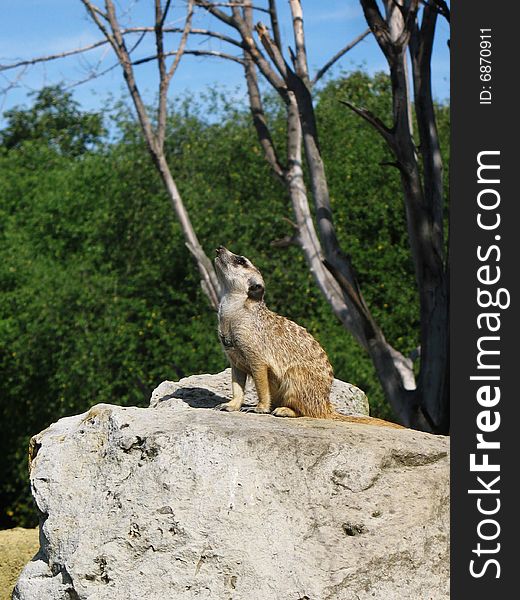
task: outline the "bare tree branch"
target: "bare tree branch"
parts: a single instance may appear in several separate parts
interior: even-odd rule
[[[296,52],[295,68],[298,75],[308,88],[310,84],[306,51],[306,47],[304,29],[303,13],[301,5],[301,0],[289,0],[292,17],[293,30]]]
[[[175,58],[174,62],[173,62],[167,75],[168,84],[173,76],[179,64],[181,58],[186,46],[188,36],[191,30],[191,25],[193,14],[193,0],[188,0],[187,15],[185,25]]]
[[[445,0],[432,0],[428,1],[426,0],[422,0],[422,4],[431,8],[436,11],[444,17],[449,24],[451,17],[450,10]]]
[[[64,86],[64,89],[72,89],[94,80],[102,77],[120,66],[119,62],[116,62],[109,67],[103,70],[98,72],[99,71],[92,70],[88,76],[83,78],[84,79],[77,80]]]
[[[204,29],[191,28],[190,34],[197,35],[204,35],[210,37],[216,38],[240,48],[244,48],[244,44],[240,41],[225,35],[219,32],[212,31]],[[165,31],[173,31],[173,29],[165,29]]]
[[[37,64],[43,62],[48,62],[86,52],[104,45],[109,42],[105,39],[104,39],[82,47],[49,55],[28,59],[5,65],[0,65],[0,71],[5,71],[31,65]]]
[[[1,77],[6,83],[5,87],[0,88],[0,93],[2,97],[2,102],[0,106],[0,111],[3,111],[4,107],[7,97],[9,91],[18,87],[20,82],[25,74],[27,67],[24,67],[12,80],[3,74]]]
[[[107,13],[103,12],[99,7],[93,4],[92,3],[92,7],[93,11],[99,15],[108,22],[108,17]]]
[[[362,0],[361,2],[367,23],[386,56],[388,49],[388,45],[390,41],[390,33],[388,25],[383,17],[375,0]]]
[[[161,25],[165,16],[162,11],[162,7],[161,0],[154,0],[155,6],[155,24],[154,28],[157,53],[157,63],[159,74],[159,93],[157,115],[157,145],[161,150],[164,146],[164,140],[166,125],[167,95],[168,81],[164,52],[163,33]],[[188,8],[188,12],[183,33],[183,39],[187,28],[191,22],[191,3]]]
[[[9,64],[0,65],[0,72],[31,66],[40,63],[53,61],[88,52],[94,49],[101,47],[110,43],[107,39],[103,39],[91,44],[59,53],[26,59]],[[234,39],[219,32],[203,29],[191,28],[190,34],[210,37],[218,39],[242,49],[244,44],[241,41]],[[185,53],[203,56],[215,56],[234,61],[242,64],[242,60],[238,57],[225,53],[220,53],[216,51],[200,51],[190,50]],[[86,78],[72,84],[70,87],[74,87],[82,84],[102,76],[117,67],[120,63],[115,63],[114,65],[98,73],[93,73]],[[138,33],[145,34],[154,32],[154,27],[134,27],[122,29],[120,33],[124,36]],[[185,28],[171,27],[165,27],[162,32],[169,33],[182,33]],[[154,59],[158,55],[154,55],[143,59],[134,61],[132,65],[138,65]],[[131,54],[135,50],[143,38],[141,34],[138,40],[127,53]],[[164,56],[174,56],[177,52],[169,52]],[[21,77],[17,76],[17,82]]]
[[[157,142],[160,148],[163,148],[166,128],[167,106],[167,91],[171,80],[177,68],[185,49],[191,25],[193,13],[193,0],[188,1],[186,18],[181,38],[173,63],[168,71],[166,69],[163,38],[164,33],[161,26],[165,16],[162,12],[161,0],[155,0],[155,13],[156,17],[155,32],[157,52],[157,59],[160,79],[159,84],[158,116],[157,137]]]
[[[393,132],[376,116],[371,111],[356,106],[350,102],[345,100],[341,100],[339,101],[365,120],[376,129],[390,146],[393,146],[394,140]]]
[[[276,176],[283,181],[285,173],[285,168],[280,161],[267,123],[258,82],[255,64],[250,54],[244,50],[244,66],[245,76],[251,113],[258,138],[266,159]],[[252,21],[252,10],[247,6],[244,10],[244,14],[246,25],[252,33]]]
[[[164,31],[164,25],[170,8],[171,2],[171,0],[166,0],[166,4],[165,5],[160,23],[160,29]]]
[[[244,2],[211,2],[211,5],[215,7],[222,7],[239,8],[243,8],[248,6],[252,9],[260,12],[269,13],[270,11],[264,7],[253,5],[249,5]]]
[[[267,53],[276,67],[283,79],[286,80],[288,73],[288,66],[282,55],[280,50],[269,35],[269,30],[263,23],[259,22],[256,26],[255,29]]]
[[[282,49],[282,43],[276,6],[276,0],[269,0],[269,6],[270,20],[273,34],[273,38],[275,43],[281,51]]]
[[[186,49],[183,51],[183,55],[205,56],[221,58],[235,62],[243,65],[244,61],[242,58],[219,51],[205,50],[198,50]],[[144,57],[131,62],[134,67],[157,59],[157,55],[151,55],[146,57]],[[172,51],[164,54],[165,57],[173,56],[177,55],[177,51]]]
[[[197,5],[205,9],[221,21],[225,23],[231,27],[236,28],[236,25],[233,18],[225,12],[217,8],[218,4],[213,3],[206,0],[195,0]]]
[[[343,48],[336,53],[322,68],[318,70],[311,82],[312,85],[316,84],[334,64],[359,43],[368,36],[371,32],[370,27],[363,32]]]
[[[244,17],[241,16],[237,9],[233,11],[233,17],[216,8],[214,4],[205,0],[195,0],[196,4],[205,9],[217,18],[234,29],[240,34],[244,49],[246,49],[264,77],[283,98],[286,94],[286,85],[282,78],[277,74],[258,47],[253,38],[252,31],[248,28]],[[245,8],[249,5],[242,3]]]
[[[107,26],[100,20],[99,15],[108,23],[109,22],[108,11],[105,13],[101,11],[98,7],[88,0],[81,0],[89,12],[91,17],[94,21],[102,33],[104,34],[107,41],[109,43],[113,46],[114,50],[116,50],[115,42],[112,36],[109,32]],[[106,6],[108,6],[108,2],[106,2]]]

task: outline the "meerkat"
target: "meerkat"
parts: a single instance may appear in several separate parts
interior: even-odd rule
[[[240,411],[243,405],[247,376],[252,377],[258,396],[258,404],[248,410],[262,414],[271,414],[278,417],[312,417],[395,427],[400,425],[369,417],[344,416],[334,410],[329,398],[333,380],[333,370],[326,353],[315,338],[304,328],[292,321],[268,309],[264,301],[265,284],[261,273],[246,257],[234,254],[220,245],[216,252],[215,264],[217,276],[223,291],[218,312],[218,336],[231,365],[232,377],[232,399],[216,407],[224,411]]]

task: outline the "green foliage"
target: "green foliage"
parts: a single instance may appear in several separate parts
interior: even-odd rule
[[[29,437],[63,416],[78,413],[99,402],[146,406],[152,389],[161,381],[199,372],[216,372],[227,365],[214,333],[217,321],[201,290],[195,268],[166,195],[134,121],[121,106],[113,110],[115,141],[103,143],[99,118],[81,112],[70,96],[53,89],[40,91],[32,108],[9,111],[7,127],[0,134],[0,363],[0,453],[0,526],[31,525],[35,518],[28,487],[26,456]],[[215,95],[205,99],[203,108],[185,100],[168,118],[168,159],[198,235],[209,257],[220,243],[252,258],[265,273],[268,306],[306,326],[327,349],[337,376],[366,389],[375,415],[389,416],[370,360],[337,321],[315,285],[298,248],[274,249],[270,242],[291,233],[292,211],[284,190],[272,176],[262,156],[247,111]],[[388,152],[376,134],[338,101],[347,98],[385,117],[390,106],[387,78],[356,73],[326,85],[318,98],[317,113],[339,235],[358,270],[364,295],[390,341],[405,353],[416,346],[418,337],[417,298],[408,247],[400,185],[395,171],[378,164],[388,159]],[[277,135],[283,136],[283,125],[274,102],[270,117]],[[442,131],[448,133],[448,112],[443,111]],[[205,119],[208,113],[221,115],[219,121]]]
[[[85,113],[80,111],[78,103],[73,100],[71,93],[67,91],[60,85],[46,87],[29,95],[36,97],[33,106],[28,109],[17,107],[5,112],[4,117],[8,124],[0,134],[0,145],[7,150],[18,148],[29,142],[45,143],[60,153],[71,156],[77,156],[83,153],[98,141],[104,132],[101,116],[97,113]]]

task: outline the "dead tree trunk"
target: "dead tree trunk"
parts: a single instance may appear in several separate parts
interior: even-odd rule
[[[430,429],[427,422],[418,418],[419,409],[414,403],[416,387],[412,362],[389,344],[373,318],[362,296],[350,259],[342,250],[337,238],[330,201],[327,179],[319,144],[307,62],[302,10],[299,0],[290,0],[295,48],[291,53],[291,65],[284,59],[275,1],[269,1],[270,29],[261,22],[253,26],[253,7],[250,0],[245,0],[241,6],[233,5],[230,14],[218,8],[218,3],[196,0],[198,4],[237,32],[244,52],[245,73],[253,121],[266,158],[273,171],[285,186],[291,200],[297,227],[296,240],[303,252],[312,275],[338,318],[370,355],[387,399],[392,406],[400,421],[406,425]],[[282,164],[270,134],[257,79],[257,69],[282,98],[286,108],[287,162]],[[309,173],[315,220],[309,205],[309,195],[304,182],[302,159],[302,146]],[[255,43],[255,31],[261,44]],[[317,75],[324,74],[323,68]]]
[[[389,22],[383,18],[375,0],[361,0],[366,19],[389,65],[393,100],[393,126],[387,129],[375,116],[350,106],[373,125],[384,138],[394,155],[400,173],[405,202],[409,238],[419,292],[421,328],[421,346],[420,369],[414,403],[420,408],[420,412],[432,431],[446,434],[449,429],[449,390],[448,386],[449,342],[448,310],[449,306],[448,269],[444,245],[444,225],[442,165],[431,87],[430,65],[437,10],[428,3],[423,10],[422,23],[418,23],[419,0],[396,4],[402,15],[400,32],[392,31]],[[419,151],[422,164],[422,171],[413,137],[408,110],[410,104],[406,55],[409,45],[412,62],[412,73],[415,96],[415,112],[420,139]]]

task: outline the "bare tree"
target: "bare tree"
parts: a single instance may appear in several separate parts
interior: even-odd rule
[[[155,122],[150,118],[137,83],[134,68],[136,62],[132,61],[125,39],[126,30],[120,25],[113,0],[105,0],[103,10],[89,0],[81,0],[90,16],[112,48],[123,71],[124,78],[135,108],[138,118],[149,152],[165,186],[185,238],[187,247],[195,258],[201,277],[201,284],[213,307],[217,309],[220,295],[219,285],[211,262],[204,252],[196,234],[187,211],[173,177],[165,153],[165,139],[167,119],[167,100],[169,86],[181,59],[186,50],[186,45],[191,28],[193,13],[193,0],[188,0],[185,21],[178,47],[175,51],[167,51],[165,47],[165,22],[172,3],[167,0],[163,8],[161,0],[154,0],[155,18],[154,29],[156,53],[153,58],[157,62],[159,77],[158,99],[156,109]],[[169,56],[172,64],[166,64]]]
[[[437,13],[450,19],[442,0],[423,1],[422,19],[419,25],[419,0],[384,0],[384,17],[375,0],[360,0],[369,28],[342,48],[312,76],[308,66],[303,14],[300,0],[289,0],[293,47],[286,53],[281,34],[276,0],[266,0],[266,6],[253,5],[252,0],[217,2],[207,0],[188,0],[184,27],[176,28],[165,25],[171,1],[154,0],[156,26],[127,28],[120,26],[112,0],[105,0],[104,11],[89,0],[81,0],[103,35],[103,41],[67,53],[74,54],[107,42],[112,47],[120,64],[151,155],[164,182],[185,235],[187,245],[197,261],[204,289],[214,308],[218,304],[219,288],[211,262],[203,252],[171,174],[164,152],[167,95],[170,82],[182,56],[188,54],[216,56],[233,61],[243,66],[252,118],[266,160],[290,197],[295,217],[293,241],[301,247],[311,273],[335,314],[371,357],[386,397],[403,425],[446,434],[448,427],[448,279],[443,234],[442,166],[432,98],[430,65]],[[408,224],[408,231],[420,297],[421,337],[419,378],[415,379],[412,358],[404,356],[387,341],[365,302],[349,256],[339,244],[331,206],[325,166],[321,154],[313,101],[313,87],[344,54],[372,32],[389,63],[393,101],[393,124],[389,126],[365,109],[345,103],[379,132],[395,157],[394,165],[400,172]],[[286,109],[286,154],[283,158],[271,132],[259,81],[259,76],[279,95]],[[159,96],[155,122],[148,115],[136,82],[134,66],[156,60],[159,73]],[[136,33],[155,35],[156,50],[152,55],[133,61],[124,37]],[[187,47],[188,37],[198,35],[220,40],[234,51],[192,50]],[[210,29],[192,28],[194,6],[207,11],[221,26]],[[415,112],[420,140],[419,152],[413,140],[412,109],[407,52],[410,56]],[[166,50],[164,33],[181,32],[181,40],[176,50]],[[56,55],[8,65],[3,69],[18,67],[60,57]],[[309,174],[310,190],[305,184],[303,160]],[[254,20],[255,12],[267,18],[267,23]],[[221,33],[222,24],[230,31]]]

